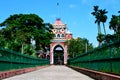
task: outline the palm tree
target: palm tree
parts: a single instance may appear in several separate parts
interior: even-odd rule
[[[94,6],[94,12],[91,13],[94,16],[95,16],[96,20],[95,20],[95,23],[97,23],[98,26],[98,36],[97,36],[97,40],[99,41],[99,45],[100,45],[100,43],[102,43],[103,39],[104,36],[106,35],[106,30],[105,30],[105,23],[107,19],[107,15],[105,15],[107,12],[106,9],[99,9],[99,6]],[[100,23],[102,22],[103,25],[104,33],[105,33],[105,35],[103,36],[103,34],[101,33],[101,27],[100,27]],[[101,35],[102,35],[102,36]]]
[[[103,23],[103,27],[105,35],[106,35],[105,23],[107,19],[107,15],[104,14],[108,13],[106,10],[106,9],[101,10],[103,9],[99,10],[100,16],[100,23],[101,21]]]
[[[94,10],[93,8],[94,12],[90,13],[94,16],[95,16],[96,20],[95,19],[95,23],[97,23],[98,27],[98,37],[101,33],[101,32],[100,21],[101,23],[100,18],[101,18],[99,10],[99,6],[94,6]],[[102,44],[100,43],[102,42],[97,39],[99,43],[99,45]]]
[[[99,6],[94,6],[94,10],[93,8],[94,12],[90,13],[94,16],[95,16],[96,20],[95,19],[95,23],[97,23],[98,27],[98,34],[101,34],[100,21],[100,17],[99,8],[98,10]]]

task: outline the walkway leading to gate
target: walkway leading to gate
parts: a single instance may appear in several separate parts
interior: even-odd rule
[[[35,71],[28,73],[27,73],[20,75],[19,75],[9,78],[3,80],[95,80],[85,75],[75,71],[65,66],[56,66],[52,65],[52,66],[45,68]]]

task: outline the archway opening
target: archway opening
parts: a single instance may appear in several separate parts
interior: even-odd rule
[[[58,45],[54,47],[54,64],[57,65],[63,65],[64,63],[64,50],[62,46]]]

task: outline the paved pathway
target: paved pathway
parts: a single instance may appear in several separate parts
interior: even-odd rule
[[[19,75],[9,78],[3,80],[95,80],[87,76],[73,70],[65,66],[53,66],[55,65],[45,68],[35,71]]]

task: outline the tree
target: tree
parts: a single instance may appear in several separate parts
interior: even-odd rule
[[[95,19],[95,23],[97,23],[98,27],[98,34],[101,34],[101,30],[100,23],[100,15],[99,10],[99,6],[94,6],[94,10],[93,8],[94,12],[90,13],[94,16],[95,16],[96,20]]]
[[[75,54],[74,50],[76,47],[75,46],[76,42],[75,44],[75,39],[70,39],[72,40],[68,40],[64,43],[68,45],[68,49],[69,57],[72,57],[73,58]]]
[[[120,31],[120,14],[119,16],[113,15],[112,16],[111,21],[109,23],[109,28],[115,31],[113,32],[116,34],[118,34]]]
[[[100,21],[103,23],[103,27],[105,35],[106,35],[105,23],[107,19],[107,15],[104,14],[108,13],[106,10],[106,9],[101,10],[103,9],[99,10],[100,14]]]
[[[105,43],[103,44],[108,44],[114,42],[116,40],[116,36],[113,34],[114,35],[108,34],[105,36]]]
[[[105,40],[105,35],[101,33],[102,34],[98,34],[97,38],[97,42],[98,41],[101,43]],[[102,45],[102,44],[99,44],[99,46]]]
[[[88,40],[84,38],[83,40],[85,44],[85,52],[89,51],[88,50],[88,43],[89,41]]]
[[[81,53],[85,53],[87,49],[88,50],[93,49],[93,47],[91,43],[89,43],[89,41],[85,38],[76,38],[78,39],[73,39],[66,41],[67,46],[68,44],[68,49],[69,57],[72,58],[73,58],[81,54]]]
[[[0,30],[0,34],[3,39],[5,39],[5,42],[3,42],[7,44],[2,45],[2,47],[6,47],[10,49],[12,49],[16,51],[21,51],[22,46],[25,47],[25,45],[29,45],[27,47],[29,48],[24,49],[27,51],[23,51],[27,53],[31,51],[27,50],[29,49],[33,52],[34,52],[32,46],[30,46],[31,44],[31,39],[35,40],[36,50],[39,50],[40,49],[40,45],[48,46],[50,43],[51,38],[52,40],[53,34],[51,32],[53,31],[51,30],[52,28],[51,24],[47,23],[44,23],[43,19],[38,16],[39,15],[33,14],[16,14],[12,15],[5,20],[5,21],[0,24],[0,26],[2,26],[6,27]]]
[[[97,23],[98,27],[98,34],[97,39],[99,43],[99,46],[102,42],[104,37],[106,36],[105,23],[107,19],[107,15],[104,15],[107,13],[106,9],[99,9],[99,6],[94,6],[94,10],[93,8],[94,12],[90,13],[94,16],[95,16],[96,20],[95,19],[95,23]],[[102,22],[105,35],[104,36],[101,32],[101,28],[100,23]]]

